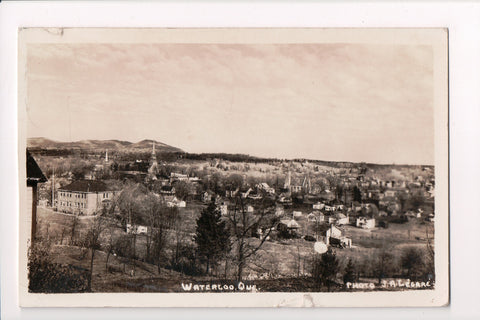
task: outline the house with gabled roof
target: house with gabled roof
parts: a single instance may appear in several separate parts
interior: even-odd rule
[[[342,230],[338,228],[333,225],[330,225],[329,229],[326,230],[325,234],[326,244],[329,245],[334,245],[345,248],[346,247],[351,247],[352,245],[352,239],[348,237],[344,236]]]

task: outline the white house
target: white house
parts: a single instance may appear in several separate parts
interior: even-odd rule
[[[282,224],[288,228],[289,229],[297,229],[301,226],[293,219],[289,220],[287,219],[285,219],[280,221],[280,224]]]
[[[304,214],[300,211],[293,211],[293,215],[294,219],[296,217],[300,217]]]
[[[243,198],[247,198],[248,196],[253,190],[254,189],[250,188],[244,192],[241,192],[242,199]]]
[[[321,212],[317,211],[314,211],[307,215],[307,218],[309,222],[323,222],[325,218],[325,217]]]
[[[266,183],[264,182],[265,183],[260,183],[255,186],[259,189],[271,194],[275,194],[275,189],[271,187]]]
[[[395,190],[386,190],[384,193],[385,197],[395,197],[397,193]]]
[[[224,216],[228,215],[228,208],[227,204],[222,204],[224,205],[220,205],[220,211],[222,216]]]
[[[349,218],[345,215],[341,213],[335,215],[336,221],[335,221],[337,225],[345,225],[349,223]]]
[[[284,215],[284,210],[283,206],[277,206],[275,209],[275,215],[276,217],[280,217],[280,216]]]
[[[173,199],[166,201],[167,207],[175,207],[182,208],[186,207],[186,202],[182,200],[178,200],[174,195],[173,198]]]
[[[170,175],[171,182],[172,181],[188,181],[189,179],[187,174],[184,174],[172,172]]]
[[[149,230],[149,227],[140,225],[134,226],[136,225],[127,224],[126,227],[126,232],[129,234],[147,234]]]
[[[356,227],[359,227],[365,229],[371,229],[375,227],[375,219],[373,218],[360,217],[356,219]]]
[[[318,203],[313,204],[313,209],[316,210],[322,210],[325,206],[326,205],[320,202],[316,202]]]
[[[337,245],[343,247],[350,247],[352,246],[352,242],[351,238],[346,237],[342,235],[342,231],[336,227],[332,225],[331,225],[329,229],[326,232],[326,244],[329,245]]]
[[[329,206],[325,205],[324,207],[325,211],[330,212],[336,211],[334,210],[336,209],[335,206]]]

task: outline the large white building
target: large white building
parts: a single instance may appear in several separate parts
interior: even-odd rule
[[[57,192],[56,206],[58,211],[68,213],[84,215],[91,215],[95,214],[104,208],[110,206],[116,192],[108,189],[107,185],[104,182],[96,180],[79,180],[73,182],[70,184],[59,189]]]

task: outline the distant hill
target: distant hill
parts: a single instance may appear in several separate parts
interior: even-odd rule
[[[127,152],[151,151],[153,142],[155,142],[155,149],[159,152],[184,152],[180,149],[154,140],[144,140],[134,143],[128,141],[112,140],[84,140],[72,142],[61,142],[48,139],[41,137],[36,138],[29,138],[27,141],[27,147],[33,149],[76,149],[88,151],[95,151],[108,149],[111,150],[115,150]]]
[[[152,145],[155,141],[155,149],[169,148],[174,148],[172,147],[168,145],[157,141],[151,140],[146,139],[139,142],[135,143],[129,145],[128,148],[135,149],[152,149]],[[174,151],[178,151],[182,152],[183,151],[177,148],[175,148],[173,149],[177,149]]]

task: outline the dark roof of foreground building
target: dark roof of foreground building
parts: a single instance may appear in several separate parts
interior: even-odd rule
[[[68,191],[87,192],[100,192],[109,191],[107,186],[104,182],[96,180],[77,180],[59,189],[62,190]]]
[[[33,157],[27,149],[26,154],[26,158],[27,180],[27,184],[29,185],[33,183],[46,182],[47,180],[37,163]]]

